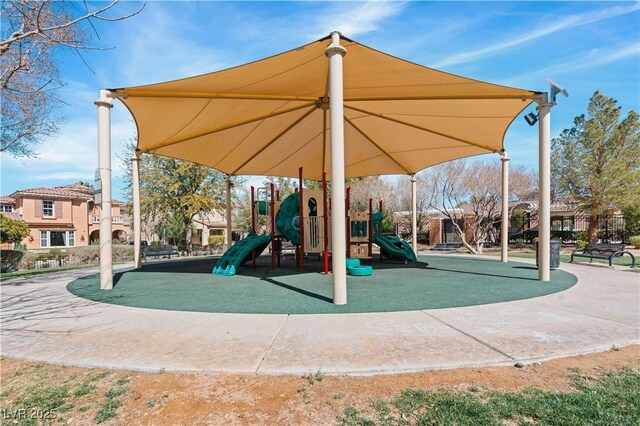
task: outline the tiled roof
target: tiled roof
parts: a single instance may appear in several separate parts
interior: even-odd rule
[[[10,195],[15,198],[16,195],[24,196],[29,195],[41,197],[67,198],[76,199],[92,199],[94,195],[91,195],[70,190],[58,188],[46,188],[43,187],[39,188],[35,188],[19,190]]]
[[[80,183],[72,183],[74,184],[69,184],[60,186],[56,186],[55,189],[60,189],[67,190],[75,192],[79,192],[83,194],[92,195],[94,194],[94,188],[79,184]]]
[[[15,205],[15,200],[12,198],[8,196],[0,196],[0,203],[7,205],[5,204]]]
[[[23,218],[22,217],[19,213],[15,212],[0,212],[0,214],[4,215],[9,218],[16,221],[24,222]]]

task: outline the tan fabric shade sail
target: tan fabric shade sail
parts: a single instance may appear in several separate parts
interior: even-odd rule
[[[305,178],[321,180],[323,171],[330,172],[329,116],[327,94],[329,62],[324,52],[331,41],[328,37],[284,53],[227,70],[169,82],[111,90],[130,109],[138,128],[138,149],[145,152],[192,161],[209,166],[230,175],[250,175],[297,176],[299,167],[304,167]],[[433,165],[455,159],[502,150],[505,132],[515,117],[532,102],[536,92],[491,84],[442,72],[396,58],[343,37],[342,44],[347,50],[344,63],[345,177],[391,174],[411,174]]]

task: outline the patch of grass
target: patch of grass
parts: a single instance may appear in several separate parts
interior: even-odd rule
[[[147,400],[146,406],[151,409],[160,404],[162,402],[158,399],[153,399],[148,401]]]
[[[79,398],[83,396],[95,393],[96,389],[96,386],[92,384],[87,382],[83,382],[74,392],[74,397]]]
[[[477,424],[498,426],[507,424],[576,425],[640,425],[640,368],[626,368],[606,372],[598,377],[580,375],[576,370],[570,377],[576,392],[558,392],[531,388],[516,392],[485,391],[480,389],[466,391],[406,389],[393,399],[376,401],[366,408],[347,407],[338,419],[339,425],[412,424],[473,425]]]
[[[334,400],[338,400],[343,399],[346,395],[343,393],[336,393],[332,396]]]
[[[320,369],[315,373],[309,373],[303,376],[302,377],[307,380],[308,384],[310,385],[314,385],[316,381],[318,382],[322,381],[325,376],[325,372],[324,374]]]
[[[3,281],[7,281],[13,279],[22,278],[56,272],[81,269],[94,268],[100,265],[98,264],[91,264],[87,265],[78,265],[59,267],[46,268],[38,269],[34,269],[4,273],[0,273],[0,279]]]
[[[119,378],[116,382],[117,385],[121,386],[127,384],[131,381],[131,376],[126,376]]]
[[[98,381],[106,377],[110,374],[108,371],[102,371],[104,372],[99,372],[91,375],[87,380],[89,382],[93,382]]]
[[[102,423],[111,419],[117,417],[117,410],[123,403],[118,397],[124,395],[130,391],[130,387],[125,385],[130,382],[131,378],[130,376],[125,376],[115,380],[115,385],[105,392],[105,400],[99,407],[96,413],[94,420],[97,424]]]
[[[104,396],[109,399],[113,399],[125,394],[129,392],[130,388],[127,386],[115,386],[107,391]]]
[[[78,411],[81,413],[83,413],[89,410],[90,410],[91,407],[89,405],[85,405],[80,407],[79,406]]]
[[[107,398],[100,406],[94,418],[94,421],[99,424],[116,417],[117,415],[117,409],[123,404],[119,399],[111,398]]]

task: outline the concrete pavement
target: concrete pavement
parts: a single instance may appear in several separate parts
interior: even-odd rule
[[[598,351],[640,342],[640,274],[597,266],[564,264],[561,268],[579,277],[578,284],[564,292],[520,301],[468,307],[391,313],[296,315],[227,314],[166,311],[101,304],[76,297],[66,291],[66,283],[96,270],[76,270],[9,281],[1,283],[1,355],[10,357],[70,365],[153,371],[214,372],[253,374],[304,374],[320,370],[327,374],[375,374],[523,363]]]

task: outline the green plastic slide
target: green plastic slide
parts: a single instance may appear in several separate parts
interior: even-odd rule
[[[410,244],[395,236],[373,235],[373,242],[380,247],[382,254],[386,257],[413,262],[417,262],[417,258]]]
[[[260,255],[269,244],[271,240],[270,235],[249,235],[235,244],[228,250],[223,255],[218,261],[213,269],[212,274],[217,275],[231,276],[235,275],[238,267],[243,263],[251,259],[253,249],[256,253],[256,256]]]

